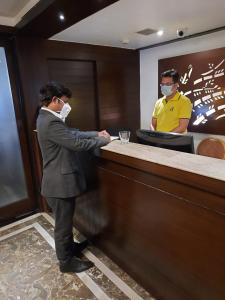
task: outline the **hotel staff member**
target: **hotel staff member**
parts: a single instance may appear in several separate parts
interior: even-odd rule
[[[179,75],[177,71],[172,69],[166,71],[161,74],[161,91],[164,97],[158,99],[155,105],[153,113],[151,125],[150,126],[151,130],[166,132],[181,133],[187,132],[187,129],[190,118],[191,118],[192,106],[190,99],[178,92],[178,87]]]

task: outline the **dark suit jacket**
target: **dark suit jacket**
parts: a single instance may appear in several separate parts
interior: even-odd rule
[[[82,192],[85,188],[85,180],[80,166],[79,165],[79,160],[75,155],[77,151],[86,151],[106,145],[108,142],[106,138],[102,137],[97,137],[97,132],[94,131],[90,132],[82,132],[68,128],[62,120],[50,112],[41,109],[37,119],[37,134],[43,160],[43,174],[41,192],[44,197],[68,198],[71,197],[76,196]]]

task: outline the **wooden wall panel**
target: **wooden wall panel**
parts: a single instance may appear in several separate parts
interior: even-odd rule
[[[24,121],[26,125],[27,129],[28,143],[30,154],[30,165],[32,169],[33,178],[34,184],[35,195],[39,202],[41,201],[40,192],[40,186],[41,178],[39,178],[40,160],[37,154],[39,150],[37,149],[34,137],[34,129],[36,129],[36,119],[39,107],[39,93],[40,87],[48,81],[47,65],[43,56],[43,40],[34,38],[30,39],[22,38],[18,39],[14,40],[14,45],[17,56],[18,69],[20,80],[21,101],[21,105],[23,105],[24,115]],[[43,205],[39,203],[38,206],[42,207]]]
[[[46,57],[53,59],[67,59],[87,61],[94,61],[96,64],[97,94],[97,98],[99,110],[98,112],[99,118],[99,125],[101,129],[114,127],[121,128],[130,128],[133,132],[133,138],[135,130],[139,128],[140,124],[140,111],[139,94],[140,90],[139,65],[139,55],[137,51],[108,47],[96,46],[62,42],[48,41],[46,44]]]
[[[12,37],[13,33],[14,35],[16,31],[15,27],[8,26],[2,25],[0,25],[0,35],[1,39],[4,38],[10,38],[11,35]]]
[[[81,130],[96,130],[99,128],[98,121],[98,109],[96,93],[96,81],[95,62],[89,61],[66,60],[54,59],[48,59],[48,66],[49,78],[56,81],[61,82],[72,91],[72,98],[68,101],[72,108],[72,110],[66,120],[67,125],[73,128],[77,128]]]
[[[136,64],[132,62],[130,64],[123,68],[120,63],[116,63],[112,61],[113,62],[106,62],[97,64],[98,78],[99,93],[100,113],[100,118],[101,126],[107,128],[116,127],[123,128],[127,128],[131,130],[134,135],[135,130],[139,127],[139,114],[140,112],[139,103],[136,102],[139,97],[139,80],[138,76],[139,72]]]
[[[137,51],[114,48],[53,41],[47,41],[40,39],[21,38],[16,38],[16,44],[23,91],[28,123],[30,128],[35,129],[35,114],[39,104],[38,96],[40,87],[49,80],[48,66],[47,62],[51,60],[77,60],[93,62],[96,64],[96,81],[97,98],[99,109],[99,124],[100,128],[111,127],[124,127],[129,128],[134,131],[140,127],[140,113],[139,92],[140,88],[139,79],[139,55]]]
[[[36,121],[37,111],[40,105],[39,100],[39,90],[49,79],[46,59],[44,55],[44,42],[42,39],[32,38],[15,38],[15,46],[17,57],[20,78],[21,88],[21,92],[23,97],[23,101],[25,109],[25,114],[30,136],[32,137],[33,131],[36,127]]]

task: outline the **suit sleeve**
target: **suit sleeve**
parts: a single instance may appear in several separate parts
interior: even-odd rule
[[[73,128],[68,130],[77,138],[91,138],[98,137],[98,132],[96,131],[80,131],[79,129]]]
[[[55,120],[51,122],[50,122],[47,131],[48,129],[48,136],[49,140],[70,150],[77,151],[86,151],[100,147],[107,145],[109,142],[109,140],[103,137],[87,138],[82,138],[78,137],[72,133],[71,132],[61,121]]]

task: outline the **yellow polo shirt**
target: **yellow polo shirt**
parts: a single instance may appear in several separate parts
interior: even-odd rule
[[[183,95],[178,92],[177,91],[173,98],[166,102],[165,98],[167,98],[165,96],[157,100],[153,113],[153,117],[157,119],[157,125],[156,130],[158,131],[169,132],[175,128],[179,126],[179,119],[184,118],[190,119],[192,110],[192,105],[191,101],[187,97]]]

